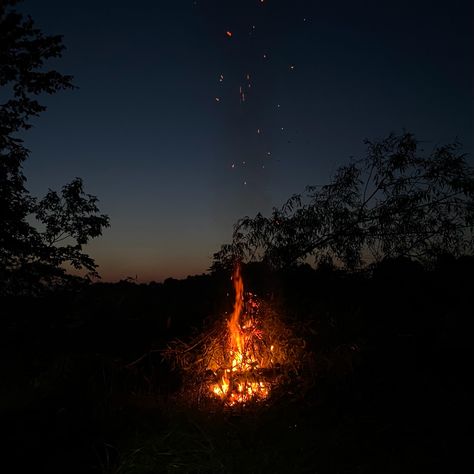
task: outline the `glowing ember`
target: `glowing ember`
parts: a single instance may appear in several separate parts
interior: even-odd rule
[[[269,395],[270,385],[262,375],[262,359],[259,349],[262,343],[263,335],[260,329],[257,315],[259,304],[252,294],[248,294],[247,302],[244,302],[244,288],[239,265],[235,267],[233,278],[235,293],[235,300],[233,312],[227,324],[229,337],[226,342],[225,357],[225,366],[220,369],[220,381],[210,385],[211,394],[223,400],[227,405],[232,406],[238,403],[245,403],[265,399]],[[270,350],[274,351],[274,346],[270,345]]]

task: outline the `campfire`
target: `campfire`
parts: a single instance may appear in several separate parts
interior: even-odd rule
[[[226,319],[222,318],[201,335],[188,343],[178,340],[173,341],[164,355],[183,371],[185,386],[183,392],[188,400],[193,392],[199,401],[204,398],[219,401],[226,407],[243,406],[264,401],[270,398],[272,391],[295,377],[303,365],[304,357],[304,341],[297,337],[293,333],[269,304],[250,292],[245,291],[240,265],[236,265],[232,277],[235,296],[232,313]]]
[[[244,289],[240,266],[236,266],[233,277],[235,293],[235,300],[233,312],[228,322],[228,334],[224,351],[220,353],[218,358],[212,358],[207,368],[219,377],[219,382],[210,385],[210,391],[230,406],[239,403],[244,403],[256,399],[265,399],[269,394],[272,385],[264,378],[263,369],[273,367],[274,361],[272,354],[275,346],[268,340],[260,327],[259,314],[259,303],[252,293],[247,293],[247,301],[244,297]]]

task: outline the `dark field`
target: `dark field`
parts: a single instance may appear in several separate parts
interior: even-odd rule
[[[243,270],[246,287],[272,302],[288,323],[298,328],[315,356],[315,371],[300,376],[300,384],[288,388],[264,405],[242,410],[219,410],[204,401],[197,409],[179,400],[180,375],[162,360],[161,351],[172,338],[189,339],[233,304],[228,275],[203,275],[181,280],[167,280],[162,284],[137,285],[131,282],[92,285],[78,293],[55,294],[39,299],[15,298],[2,300],[0,415],[3,434],[1,472],[58,473],[416,473],[465,473],[472,446],[472,336],[474,259],[444,259],[431,271],[407,261],[384,263],[372,275],[319,271],[303,267],[276,274],[254,265]]]

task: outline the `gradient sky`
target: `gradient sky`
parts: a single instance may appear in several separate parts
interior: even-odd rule
[[[77,175],[85,179],[86,191],[99,197],[101,210],[111,217],[111,228],[86,248],[100,266],[99,271],[106,282],[137,275],[140,282],[205,272],[210,265],[212,254],[231,237],[232,227],[237,218],[281,205],[291,194],[302,191],[307,184],[324,184],[339,165],[346,163],[351,156],[364,156],[363,138],[377,139],[405,128],[433,146],[459,138],[470,155],[473,148],[473,1],[352,1],[328,2],[293,0],[218,0],[125,0],[26,0],[17,8],[30,15],[47,34],[63,34],[66,50],[62,59],[53,65],[63,73],[72,74],[79,89],[44,99],[48,109],[36,122],[24,138],[32,153],[24,168],[32,194],[42,196],[49,188],[58,189]],[[247,92],[244,104],[240,100],[239,85]]]

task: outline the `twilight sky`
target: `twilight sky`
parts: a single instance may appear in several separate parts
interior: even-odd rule
[[[26,0],[17,8],[31,15],[39,27],[47,34],[63,34],[67,50],[55,67],[63,73],[72,74],[79,89],[44,99],[49,109],[36,122],[24,138],[32,153],[24,168],[32,194],[42,196],[49,188],[58,189],[77,175],[85,179],[86,191],[99,197],[100,210],[111,217],[111,228],[86,248],[100,266],[99,271],[106,282],[137,275],[140,282],[205,272],[210,265],[212,254],[231,237],[233,223],[240,217],[270,210],[310,184],[324,184],[339,165],[346,163],[351,156],[364,156],[363,138],[377,139],[404,128],[412,132],[429,147],[459,138],[470,155],[474,149],[473,72],[474,45],[472,1],[341,1],[327,2],[295,0],[112,0]]]

